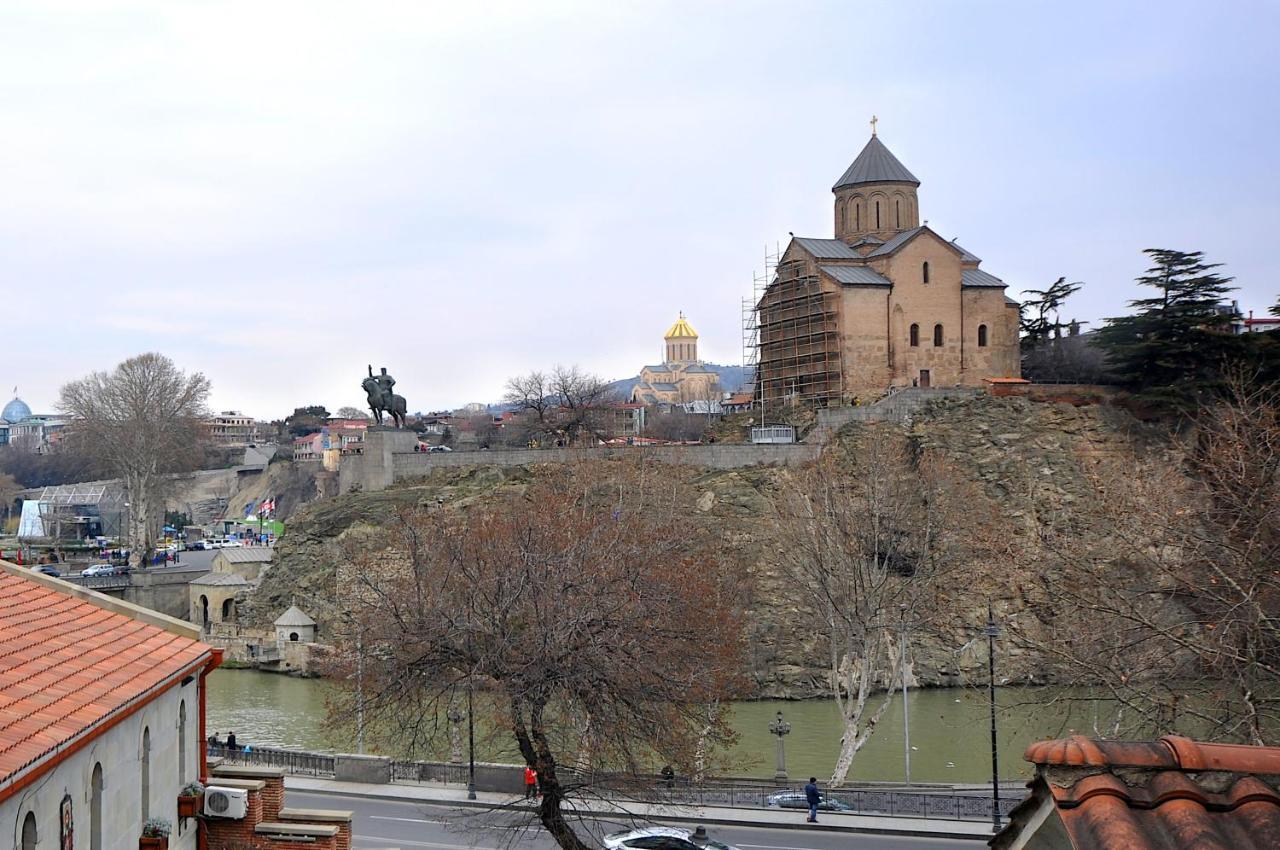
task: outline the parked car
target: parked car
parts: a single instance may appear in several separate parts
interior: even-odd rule
[[[767,805],[771,807],[808,810],[808,805],[805,793],[801,791],[786,790],[773,793],[767,799]],[[820,811],[833,811],[842,812],[853,811],[853,807],[836,798],[830,797],[824,793],[818,807]]]
[[[604,847],[610,850],[624,850],[628,848],[639,850],[704,850],[709,847],[713,850],[739,850],[735,847],[708,838],[704,839],[705,831],[700,835],[697,843],[693,840],[695,833],[687,829],[661,826],[654,826],[607,834],[603,839]]]
[[[203,551],[210,548],[205,540],[188,541],[186,545],[186,550],[195,551]]]
[[[48,564],[39,564],[41,565],[36,565],[31,568],[33,571],[38,572],[51,577],[60,578],[61,574],[57,568]]]
[[[80,575],[86,577],[114,575],[119,574],[121,568],[104,562],[86,567],[81,571]]]

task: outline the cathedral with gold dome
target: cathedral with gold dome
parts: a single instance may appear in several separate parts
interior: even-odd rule
[[[698,335],[682,312],[664,336],[664,359],[660,365],[647,365],[641,370],[639,381],[632,391],[632,401],[647,405],[660,406],[691,405],[698,402],[708,403],[719,400],[721,392],[718,373],[700,362],[697,351]]]

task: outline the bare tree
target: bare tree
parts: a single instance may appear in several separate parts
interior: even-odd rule
[[[527,425],[536,432],[562,439],[570,445],[591,437],[603,438],[607,436],[607,417],[602,414],[613,400],[609,384],[597,376],[583,371],[577,366],[557,366],[549,373],[535,371],[509,380],[504,401],[523,413]]]
[[[469,509],[402,513],[391,523],[389,546],[378,552],[362,546],[353,551],[351,635],[359,633],[364,659],[363,707],[371,729],[384,717],[402,745],[413,749],[445,744],[447,708],[473,688],[495,707],[495,720],[511,737],[525,763],[537,769],[542,793],[535,817],[565,850],[586,850],[570,820],[577,802],[593,791],[583,770],[635,778],[652,758],[692,768],[700,748],[729,740],[722,701],[738,690],[743,659],[736,567],[718,558],[715,537],[679,521],[692,507],[659,476],[639,465],[613,462],[562,468],[551,477]],[[351,638],[346,639],[345,665],[352,665]]]
[[[363,409],[350,406],[339,407],[335,414],[336,418],[359,420],[370,420],[370,416],[369,412]]]
[[[980,539],[977,530],[989,527],[987,501],[935,457],[913,458],[905,433],[889,426],[870,426],[853,451],[833,446],[809,471],[801,473],[781,499],[780,550],[783,563],[810,598],[820,618],[829,653],[830,684],[842,718],[842,738],[831,784],[843,784],[855,757],[870,738],[903,679],[911,676],[896,635],[905,620],[917,631],[927,629],[937,610],[928,603]]]
[[[111,372],[96,372],[61,387],[59,408],[72,417],[76,437],[92,445],[112,472],[123,479],[130,499],[128,538],[132,562],[139,565],[151,554],[164,506],[165,474],[186,469],[199,442],[210,382],[200,373],[185,374],[169,359],[157,353],[147,353],[124,361]]]
[[[1231,379],[1227,400],[1201,410],[1194,435],[1183,449],[1152,456],[1126,455],[1100,461],[1091,474],[1094,497],[1072,513],[1043,518],[1038,530],[1048,566],[1040,574],[1046,602],[1038,614],[1047,629],[1043,639],[1026,632],[1015,636],[1059,663],[1067,683],[1099,688],[1114,701],[1118,711],[1098,733],[1151,736],[1175,731],[1209,738],[1273,744],[1280,740],[1280,514],[1280,394],[1274,386],[1253,384],[1237,375]]]

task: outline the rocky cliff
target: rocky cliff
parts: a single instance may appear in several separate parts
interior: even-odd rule
[[[837,435],[835,449],[854,453],[873,428],[894,428],[917,449],[941,456],[994,502],[1016,556],[997,564],[976,562],[962,565],[963,580],[940,590],[936,609],[949,612],[943,623],[913,638],[917,677],[922,685],[959,684],[985,671],[985,653],[975,651],[972,639],[986,616],[987,599],[992,599],[1002,621],[1017,620],[1024,631],[1034,636],[1037,607],[1043,604],[1035,578],[1042,561],[1034,543],[1037,517],[1047,512],[1071,511],[1075,503],[1089,498],[1088,465],[1097,458],[1141,449],[1159,438],[1117,408],[980,397],[937,401],[905,424],[853,424]],[[748,612],[754,696],[807,697],[826,691],[825,648],[815,630],[816,620],[802,591],[780,568],[776,535],[778,498],[791,470],[760,467],[732,470],[681,469],[680,482],[693,490],[691,523],[709,523],[719,533],[728,556],[741,560],[749,573]],[[366,540],[389,513],[409,504],[450,510],[484,498],[501,488],[518,488],[544,472],[538,465],[502,469],[482,466],[443,470],[378,493],[352,493],[307,504],[294,516],[277,548],[274,564],[245,613],[264,624],[294,601],[321,623],[321,639],[338,611],[335,575],[343,540]],[[1046,659],[1009,641],[1005,647],[1004,678],[1015,681],[1052,681],[1055,671]]]

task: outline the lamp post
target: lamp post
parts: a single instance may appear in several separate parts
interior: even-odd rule
[[[467,795],[468,800],[476,800],[474,744],[473,698],[471,678],[468,676],[467,691],[468,750],[469,764]]]
[[[784,736],[791,732],[791,723],[784,721],[782,712],[778,710],[775,720],[771,721],[768,726],[769,732],[777,737],[776,764],[775,779],[784,781],[788,778],[785,761]]]
[[[992,810],[993,832],[999,832],[1001,828],[1001,815],[999,805],[998,752],[996,717],[996,697],[994,672],[995,650],[995,641],[1001,632],[994,620],[993,610],[989,600],[988,609],[988,619],[984,631],[989,643],[989,687],[992,772]]]
[[[462,759],[460,729],[459,728],[464,716],[457,709],[451,707],[446,716],[450,723],[451,727],[450,735],[451,741],[451,763],[456,764],[461,764]]]
[[[905,617],[908,606],[903,602],[900,606],[900,659],[903,706],[904,740],[904,764],[905,784],[910,785],[911,781],[910,768],[909,700],[909,683],[907,624]]]

